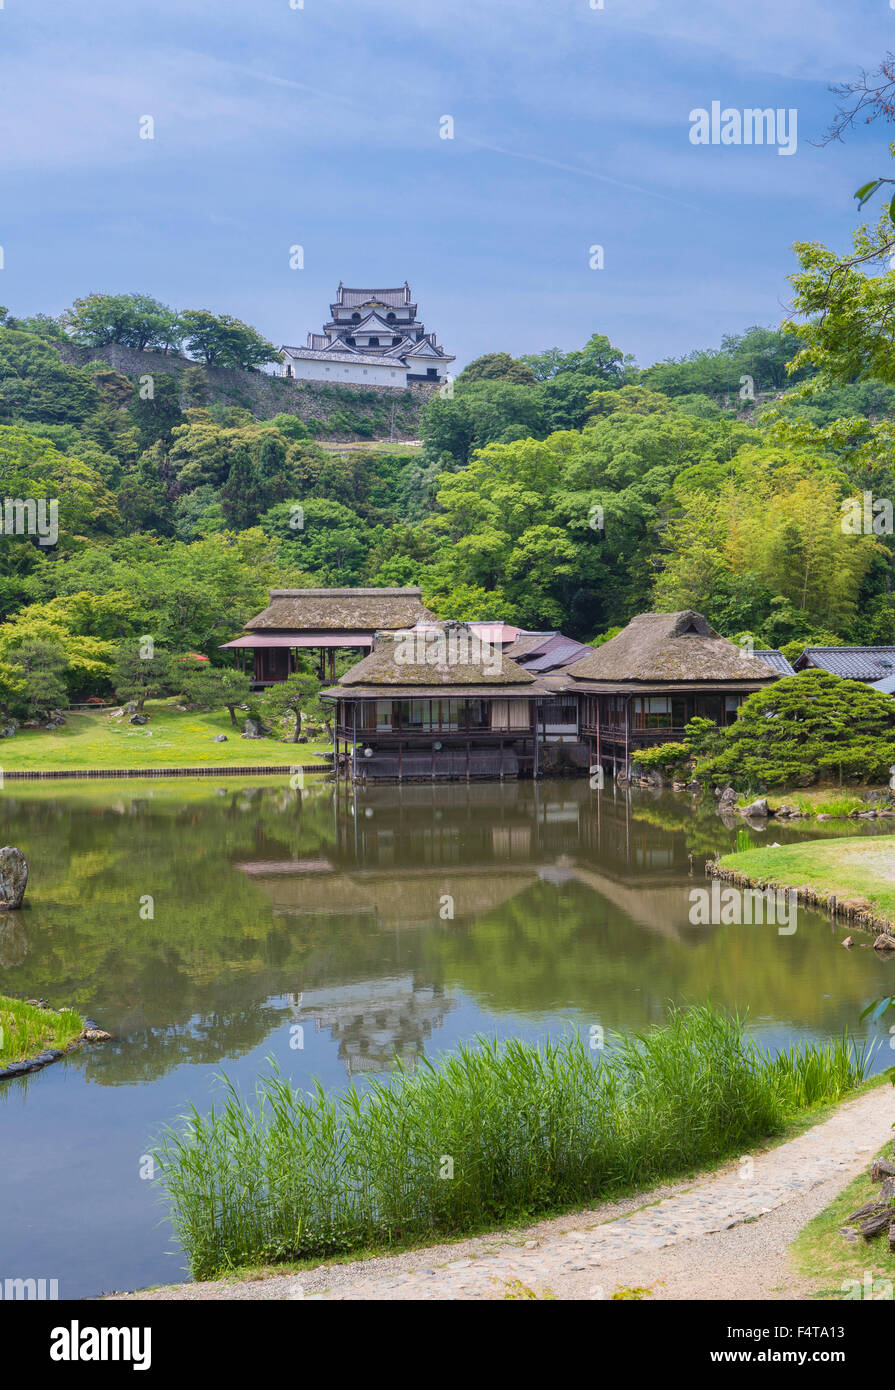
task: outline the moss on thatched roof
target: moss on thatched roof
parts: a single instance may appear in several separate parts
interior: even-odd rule
[[[567,672],[577,681],[658,682],[686,682],[769,681],[778,677],[771,667],[720,636],[701,615],[691,609],[675,613],[648,613],[635,616],[622,632],[569,667]]]
[[[534,678],[496,648],[481,641],[467,626],[457,623],[435,624],[421,630],[377,633],[374,649],[340,678],[339,687],[498,687],[535,685]]]
[[[420,588],[337,588],[333,589],[271,589],[269,607],[246,623],[246,630],[352,631],[372,632],[378,629],[411,627],[418,622],[431,621],[433,617],[422,604]]]

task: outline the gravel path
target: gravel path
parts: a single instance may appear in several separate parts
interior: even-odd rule
[[[697,1179],[495,1237],[491,1235],[392,1256],[319,1267],[294,1275],[277,1275],[251,1280],[176,1285],[117,1297],[155,1299],[208,1299],[445,1300],[545,1296],[563,1300],[610,1298],[618,1288],[641,1288],[657,1299],[789,1299],[809,1296],[810,1288],[790,1267],[785,1249],[804,1224],[824,1208],[868,1162],[895,1125],[895,1090],[885,1085],[843,1105],[831,1117],[793,1140]]]

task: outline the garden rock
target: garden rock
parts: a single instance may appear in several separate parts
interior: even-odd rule
[[[758,798],[748,806],[741,810],[741,814],[745,816],[764,817],[768,817],[769,813],[767,798]]]
[[[244,729],[241,736],[244,738],[255,739],[261,738],[265,736],[266,730],[262,724],[257,720],[250,717],[245,720]]]
[[[882,951],[890,951],[895,950],[895,936],[885,932],[876,936],[873,943],[874,949]],[[1,857],[4,851],[0,851]]]
[[[0,849],[0,908],[7,910],[15,910],[21,908],[25,894],[28,877],[28,866],[23,852],[16,847],[6,846]]]
[[[228,741],[228,736],[222,733],[214,737],[214,743],[220,743]]]
[[[131,716],[129,722],[132,725],[143,726],[149,721],[146,715],[136,713]]]

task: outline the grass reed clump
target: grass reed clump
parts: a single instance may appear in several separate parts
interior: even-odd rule
[[[174,1225],[197,1279],[234,1268],[467,1232],[597,1199],[625,1187],[642,1186],[741,1151],[744,1144],[778,1131],[799,1109],[836,1099],[864,1079],[869,1059],[845,1041],[795,1049],[774,1059],[746,1036],[741,1022],[705,1005],[682,1012],[673,1010],[666,1026],[619,1039],[603,1054],[592,1053],[578,1035],[536,1045],[480,1039],[412,1075],[401,1067],[391,1079],[328,1100],[319,1082],[312,1093],[300,1092],[276,1072],[259,1083],[254,1106],[246,1103],[227,1079],[224,1101],[205,1117],[193,1106],[180,1129],[167,1128],[157,1155]]]

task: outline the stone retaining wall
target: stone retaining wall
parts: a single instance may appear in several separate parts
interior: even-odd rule
[[[418,439],[420,411],[435,388],[423,383],[411,383],[408,387],[362,386],[297,381],[264,373],[202,366],[209,402],[235,406],[249,410],[259,419],[268,419],[279,413],[292,414],[307,423],[327,420],[339,409],[362,415],[389,406],[389,425],[391,403],[395,405],[395,441]],[[135,381],[142,375],[168,374],[181,378],[187,369],[203,365],[174,353],[144,352],[116,343],[93,349],[60,341],[54,344],[63,362],[80,368],[92,362],[102,362]],[[181,389],[180,407],[187,408],[188,404]],[[365,437],[342,431],[342,437]]]

